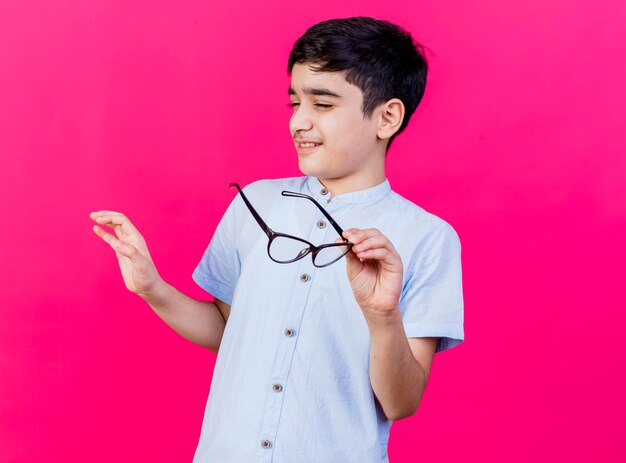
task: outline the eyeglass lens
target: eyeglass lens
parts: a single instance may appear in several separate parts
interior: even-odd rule
[[[282,236],[277,236],[271,242],[269,249],[270,256],[276,261],[286,263],[293,261],[308,253],[310,249],[308,244],[299,240]],[[338,244],[321,248],[313,259],[316,266],[325,266],[339,259],[349,251],[349,243],[345,244]]]

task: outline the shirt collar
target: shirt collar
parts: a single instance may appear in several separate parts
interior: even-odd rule
[[[333,196],[331,203],[337,202],[344,203],[359,203],[372,202],[381,199],[389,193],[391,189],[389,181],[386,177],[383,182],[367,189],[346,193],[339,195]],[[307,176],[306,183],[311,195],[321,204],[326,205],[331,193],[324,186],[318,178],[313,176]]]

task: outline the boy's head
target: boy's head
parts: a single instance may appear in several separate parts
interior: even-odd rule
[[[362,151],[378,151],[386,153],[394,138],[404,130],[424,95],[428,67],[422,45],[414,41],[410,33],[387,21],[366,17],[354,17],[329,20],[313,25],[294,44],[288,60],[288,73],[293,80],[289,91],[294,111],[289,125],[293,138],[321,142],[327,149],[343,151],[351,146]],[[331,95],[312,95],[303,91],[303,87],[322,87],[339,94],[338,87],[352,94],[335,97]],[[358,106],[360,118],[355,118],[355,110]],[[331,140],[322,139],[329,134],[333,135]],[[328,147],[327,141],[336,144]]]

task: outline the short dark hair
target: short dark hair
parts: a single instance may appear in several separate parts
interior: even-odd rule
[[[390,137],[387,150],[396,136],[404,130],[423,97],[426,85],[428,66],[424,51],[425,47],[414,40],[408,31],[388,21],[359,16],[347,18],[330,19],[311,26],[294,44],[290,53],[288,63],[288,74],[291,75],[293,67],[296,63],[309,64],[316,72],[345,72],[346,81],[360,88],[363,93],[362,111],[364,116],[370,119],[376,107],[392,98],[399,98],[405,106],[405,115],[399,130]]]

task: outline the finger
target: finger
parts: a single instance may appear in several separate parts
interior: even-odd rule
[[[112,215],[106,214],[108,215],[103,215],[99,216],[94,219],[97,222],[103,224],[101,223],[121,224],[124,220],[124,216],[120,215]]]
[[[375,234],[378,230],[374,228],[366,228],[362,229],[354,228],[348,228],[350,229],[344,230],[343,235],[351,242],[358,242]]]
[[[117,226],[121,228],[121,230],[128,234],[134,233],[138,233],[137,229],[134,226],[126,216],[122,215],[104,215],[94,219],[98,224],[105,225],[114,228]]]
[[[360,259],[351,251],[346,254],[345,257],[350,261],[359,259],[362,263],[362,261],[364,259]],[[337,238],[335,241],[335,243],[343,243],[346,242],[342,240],[342,238]]]
[[[388,239],[382,235],[375,235],[361,241],[353,246],[352,250],[356,253],[370,249],[379,248],[385,248],[390,249],[390,243]]]
[[[104,240],[107,243],[112,247],[114,247],[114,244],[118,239],[111,234],[107,232],[103,229],[97,225],[94,225],[93,228],[94,233]]]
[[[396,258],[399,256],[391,241],[376,228],[359,230],[357,229],[350,229],[346,230],[349,241],[355,243],[352,248],[352,252],[347,255],[353,255],[361,261],[366,260],[378,260],[385,263],[390,266],[397,266]]]
[[[117,240],[114,244],[114,248],[121,254],[125,256],[130,258],[132,261],[136,263],[138,259],[142,257],[138,251],[136,247],[131,244],[121,240]]]
[[[98,211],[90,212],[89,216],[91,217],[89,218],[94,218],[103,215],[123,215],[122,213],[114,211],[105,210],[102,210]]]
[[[120,253],[134,260],[137,256],[137,249],[131,244],[119,239],[115,238],[112,234],[108,233],[101,228],[96,225],[93,228],[94,232],[99,236],[106,242],[115,250]]]
[[[374,228],[369,228],[367,229],[348,229],[344,231],[344,236],[351,242],[356,244],[372,236],[379,235],[383,235],[378,229]]]
[[[113,216],[103,216],[95,220],[99,225],[108,227],[112,229],[117,237],[117,238],[121,238],[125,235],[129,235],[128,231],[123,229],[123,224],[114,223],[116,222],[110,218]],[[128,227],[125,228],[128,229]]]
[[[370,249],[365,251],[358,252],[356,255],[357,258],[362,259],[373,259],[384,260],[390,256],[390,250],[383,248],[378,248],[374,249]]]

